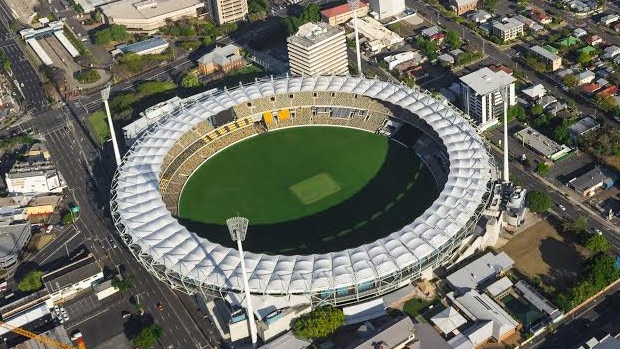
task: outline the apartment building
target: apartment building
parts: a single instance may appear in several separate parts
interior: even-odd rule
[[[556,54],[549,51],[542,47],[536,45],[530,48],[530,51],[537,59],[542,60],[550,71],[555,71],[561,68],[562,64],[562,58]]]
[[[504,41],[513,40],[522,35],[524,30],[524,24],[516,19],[512,18],[507,18],[502,21],[497,21],[493,22],[492,30],[492,34],[497,37]]]
[[[494,71],[486,67],[471,73],[460,78],[461,90],[461,98],[463,106],[463,110],[473,118],[477,122],[482,130],[497,123],[499,117],[503,115],[504,101],[501,94],[505,92],[509,107],[516,104],[515,89],[515,83],[516,79],[502,70]]]
[[[321,75],[328,75],[332,74],[343,75],[348,73],[348,63],[344,31],[338,28],[325,23],[307,23],[299,27],[298,32],[287,39],[287,44],[290,70],[293,75],[306,75],[310,76]]]

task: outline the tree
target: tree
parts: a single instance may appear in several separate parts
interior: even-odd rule
[[[555,127],[553,131],[553,136],[554,140],[560,143],[567,143],[570,139],[568,128],[569,126],[567,121],[563,120],[560,124]]]
[[[344,324],[345,317],[342,310],[327,305],[326,307],[318,308],[293,320],[293,331],[296,336],[308,339],[315,339],[324,338],[333,333],[337,329]]]
[[[484,0],[483,5],[483,7],[486,11],[493,12],[497,6],[498,2],[498,0]]]
[[[104,22],[103,21],[103,18],[101,12],[97,11],[93,11],[95,12],[92,12],[92,18],[95,22],[100,23]]]
[[[43,286],[41,278],[45,273],[39,270],[32,270],[21,279],[18,284],[18,289],[23,292],[31,292],[36,291],[42,288]]]
[[[598,95],[595,97],[595,101],[598,107],[602,110],[607,113],[611,112],[618,108],[618,106],[615,97],[611,95]]]
[[[72,213],[71,212],[67,212],[63,217],[61,221],[62,225],[67,225],[73,223],[74,219],[74,217]]]
[[[573,109],[576,107],[576,102],[573,98],[569,98],[567,101],[567,104],[568,108],[572,110]]]
[[[462,44],[460,35],[455,31],[448,31],[446,35],[446,43],[453,49],[458,49],[460,48]]]
[[[589,53],[585,51],[582,51],[578,56],[576,61],[583,66],[590,62],[592,58],[591,57]]]
[[[201,86],[201,83],[196,73],[190,72],[186,72],[183,76],[181,81],[181,85],[186,88],[192,88],[196,87]]]
[[[543,114],[544,113],[544,109],[543,106],[539,104],[536,104],[531,107],[531,112],[534,116],[538,116]]]
[[[539,162],[535,170],[535,172],[541,176],[545,176],[549,171],[549,166],[548,164],[544,162]]]
[[[529,191],[526,196],[526,201],[528,206],[532,212],[537,213],[541,213],[546,211],[550,208],[551,204],[551,198],[547,193],[539,191]]]
[[[112,40],[112,36],[110,31],[106,29],[102,30],[100,30],[95,33],[95,39],[94,41],[96,45],[105,45],[109,44]]]
[[[592,234],[586,241],[584,245],[585,247],[593,252],[597,253],[601,252],[606,253],[611,249],[611,245],[609,241],[601,234]]]
[[[563,81],[564,85],[571,88],[577,86],[578,82],[579,82],[577,77],[575,75],[571,74],[568,74],[564,76]]]
[[[158,324],[153,324],[145,328],[140,331],[133,340],[134,346],[141,349],[147,349],[152,347],[158,339],[162,337],[163,333],[163,329]]]
[[[576,234],[580,234],[584,232],[588,229],[588,217],[584,215],[580,215],[578,218],[568,224],[566,227],[567,230],[571,231]]]
[[[122,292],[126,291],[133,287],[133,280],[134,280],[132,276],[128,276],[122,279],[121,279],[117,277],[114,277],[111,284],[112,286]]]
[[[520,121],[525,121],[526,119],[526,113],[525,109],[522,105],[518,104],[508,108],[508,121],[514,120],[515,118]]]

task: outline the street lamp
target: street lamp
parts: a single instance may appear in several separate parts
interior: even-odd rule
[[[251,300],[249,285],[242,246],[242,242],[246,236],[249,220],[244,217],[237,216],[227,219],[226,222],[228,229],[231,235],[232,240],[237,242],[237,244],[242,271],[242,276],[244,287],[246,302],[246,309],[247,319],[249,324],[250,334],[252,342],[252,348],[257,348],[257,332]]]
[[[508,110],[508,90],[509,86],[506,86],[499,89],[499,91],[502,97],[503,103],[503,165],[503,183],[510,183],[509,172],[509,165],[508,134],[507,118]]]
[[[121,165],[121,158],[118,144],[115,133],[114,126],[112,120],[108,101],[110,93],[111,86],[109,83],[101,92],[102,99],[104,103],[105,108],[109,127],[110,131],[110,136],[112,140],[114,153],[117,167]]]

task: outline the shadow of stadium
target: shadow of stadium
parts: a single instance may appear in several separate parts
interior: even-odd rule
[[[249,252],[272,254],[297,255],[333,252],[355,247],[375,241],[401,228],[423,213],[438,196],[439,192],[430,171],[413,151],[390,140],[385,159],[379,171],[368,184],[353,196],[337,205],[315,214],[286,222],[262,225],[250,225],[243,247]],[[205,223],[179,218],[180,223],[200,236],[221,245],[236,248],[225,225]]]

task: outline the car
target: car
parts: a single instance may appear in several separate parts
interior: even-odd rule
[[[131,315],[131,312],[127,311],[123,311],[122,310],[121,315],[123,319],[130,317],[131,317],[132,313]]]
[[[45,232],[47,234],[51,233],[51,230],[52,232],[54,226],[52,225],[48,225]]]
[[[163,305],[161,304],[163,303],[157,303],[157,306],[158,310],[163,311],[164,309]]]
[[[68,314],[65,313],[63,316],[63,320],[65,321],[69,321],[69,317]]]
[[[75,341],[79,338],[83,337],[83,336],[79,330],[76,330],[71,336],[71,340],[74,341]]]
[[[558,204],[558,207],[563,211],[567,210],[566,209],[565,206],[561,205],[563,204]]]

